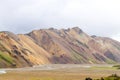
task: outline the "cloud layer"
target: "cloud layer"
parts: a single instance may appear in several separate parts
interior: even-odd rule
[[[34,29],[47,28],[51,27],[60,28],[66,28],[71,27],[78,26],[86,32],[90,34],[95,34],[101,36],[106,36],[110,37],[120,33],[120,0],[0,0],[0,30],[3,31],[3,30],[6,31],[6,30],[11,31],[17,33],[23,33],[28,32]]]

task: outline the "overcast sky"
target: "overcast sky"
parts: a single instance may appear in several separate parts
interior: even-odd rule
[[[24,33],[29,32],[34,29],[47,28],[51,27],[58,28],[65,28],[78,26],[84,31],[91,35],[94,34],[94,35],[112,37],[120,40],[120,0],[0,0],[0,31],[11,31],[15,33]]]

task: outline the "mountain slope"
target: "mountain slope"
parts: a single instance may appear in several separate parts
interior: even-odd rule
[[[85,33],[80,29],[77,27],[73,27],[75,28],[57,30],[57,29],[52,28],[48,29],[45,29],[35,30],[27,34],[24,34],[16,35],[10,32],[1,32],[0,35],[0,67],[21,67],[37,65],[42,64],[76,64],[85,63],[89,64],[100,63],[120,63],[120,57],[119,59],[120,53],[120,43],[116,41],[109,38],[104,37],[90,36]]]

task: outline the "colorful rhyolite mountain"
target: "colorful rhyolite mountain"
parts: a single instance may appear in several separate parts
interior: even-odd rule
[[[56,30],[58,29],[51,28],[49,29],[45,29],[35,30],[27,34],[21,34],[17,35],[10,32],[5,32],[7,31],[1,32],[0,33],[0,67],[24,67],[36,65],[45,64],[97,64],[116,63],[120,63],[120,43],[116,41],[109,38],[104,37],[90,36],[83,32],[80,28],[76,27],[73,27],[75,28]]]

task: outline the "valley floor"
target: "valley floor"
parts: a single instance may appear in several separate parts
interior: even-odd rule
[[[45,65],[35,66],[31,68],[25,68],[9,69],[0,69],[0,71],[5,71],[8,73],[0,74],[0,80],[85,80],[86,77],[97,78],[108,76],[112,74],[115,74],[120,75],[120,70],[116,70],[118,69],[111,67],[114,65],[91,65],[85,64],[85,65],[69,64],[59,64],[55,65]]]

